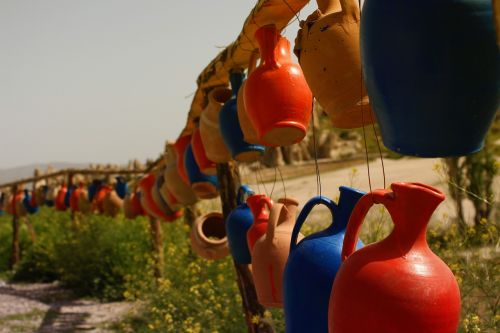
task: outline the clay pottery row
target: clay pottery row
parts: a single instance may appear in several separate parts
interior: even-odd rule
[[[438,1],[428,0],[416,1],[366,0],[362,9],[361,32],[361,49],[365,80],[372,107],[378,121],[385,146],[400,154],[425,157],[442,157],[466,155],[482,149],[485,137],[498,110],[499,94],[500,61],[491,0],[448,0]]]
[[[54,200],[54,206],[56,210],[60,211],[64,211],[68,208],[67,207],[65,204],[65,199],[67,191],[67,188],[65,184],[64,184],[57,190],[57,194]]]
[[[182,211],[178,211],[174,212],[165,202],[163,202],[155,185],[156,177],[154,174],[148,174],[141,179],[139,183],[140,195],[140,202],[143,209],[148,215],[161,220],[169,222],[174,221],[182,215]]]
[[[316,99],[330,118],[333,126],[340,128],[356,128],[375,122],[375,117],[371,112],[368,96],[362,79],[360,49],[360,10],[356,0],[317,0],[319,9],[309,16],[301,25],[296,41],[295,51],[307,82]]]
[[[259,303],[267,307],[283,307],[283,278],[285,266],[290,252],[290,243],[293,229],[298,208],[298,201],[292,198],[281,198],[273,206],[269,215],[269,221],[267,225],[267,232],[255,244],[252,254],[252,272]],[[303,234],[299,234],[296,241],[300,241],[303,237]]]
[[[284,300],[286,332],[290,333],[301,332],[328,332],[328,312],[330,295],[334,279],[341,264],[341,251],[347,224],[353,208],[364,193],[355,189],[342,186],[340,190],[340,196],[338,205],[328,198],[321,196],[314,197],[305,204],[298,217],[292,233],[290,245],[290,253],[286,264],[284,276]],[[320,204],[325,206],[330,210],[332,217],[331,224],[324,230],[310,235],[298,242],[299,232],[307,217],[315,206]],[[358,241],[357,246],[361,247],[362,243]]]
[[[312,112],[312,105],[313,97],[299,65],[292,62],[290,51],[290,44],[288,40],[281,36],[274,25],[266,25],[256,30],[255,37],[258,41],[261,57],[261,64],[249,76],[245,85],[244,98],[245,108],[250,120],[258,134],[259,141],[263,144],[269,146],[287,146],[299,142],[305,137]]]
[[[453,333],[457,332],[460,315],[460,291],[454,275],[445,263],[431,251],[426,240],[426,228],[435,209],[445,198],[444,194],[435,188],[420,183],[393,183],[390,190],[377,190],[365,195],[358,203],[352,212],[343,243],[342,256],[343,263],[336,277],[330,299],[329,322],[329,332],[352,333],[362,332],[385,333],[405,332],[410,333]],[[368,211],[375,204],[383,204],[389,212],[394,224],[391,234],[384,239],[361,249],[354,250],[362,223]]]
[[[166,147],[165,158],[166,165],[164,173],[165,184],[167,188],[172,195],[180,204],[185,205],[192,205],[197,202],[198,199],[192,190],[189,184],[184,181],[180,175],[177,166],[179,165],[178,156],[175,149],[175,145],[168,144]],[[183,155],[182,155],[181,159],[184,160]]]
[[[246,81],[244,81],[241,86],[238,92],[237,99],[237,109],[238,119],[243,136],[244,141],[253,144],[260,144],[258,137],[258,135],[249,118],[245,107],[244,98],[244,92],[246,84]],[[256,66],[256,62],[258,58],[258,53],[253,52],[251,56],[249,65],[248,70],[248,76],[252,73]]]
[[[124,199],[126,195],[128,192],[128,185],[124,178],[120,176],[118,176],[114,179],[116,179],[116,183],[114,187],[115,191],[119,198]]]
[[[201,257],[210,260],[214,260],[223,258],[229,254],[229,251],[226,232],[223,215],[218,212],[212,212],[196,219],[192,227],[190,235],[192,250]]]
[[[264,146],[256,144],[251,144],[245,141],[238,117],[237,104],[237,96],[244,78],[244,73],[241,71],[234,71],[230,73],[230,78],[232,93],[231,98],[225,102],[220,111],[219,116],[219,124],[223,139],[230,151],[233,159],[240,162],[252,162],[258,160],[263,154],[265,149]]]
[[[207,158],[216,163],[225,163],[231,160],[231,154],[223,140],[219,125],[219,114],[222,106],[231,96],[231,90],[225,88],[219,87],[211,90],[208,96],[208,103],[205,109],[201,113],[199,125],[200,135],[201,135]]]
[[[79,183],[79,185],[75,188],[71,194],[70,199],[70,203],[69,207],[73,213],[77,212],[81,212],[80,211],[79,203],[81,194],[84,189],[84,187],[83,183]]]
[[[164,167],[157,175],[156,185],[158,189],[160,195],[163,201],[167,203],[167,204],[171,209],[175,211],[180,209],[183,207],[182,206],[179,201],[175,198],[169,190],[167,186],[167,184],[165,180],[165,174],[166,168]]]
[[[247,239],[248,247],[251,254],[252,252],[256,241],[265,234],[267,230],[267,226],[269,218],[269,213],[271,209],[273,204],[270,198],[263,194],[254,194],[247,198],[246,202],[250,209],[252,213],[253,217],[253,223],[248,230],[247,235]]]
[[[173,221],[181,217],[183,212],[179,208],[175,208],[171,207],[161,194],[160,189],[163,182],[163,175],[160,173],[156,175],[155,183],[151,190],[152,197],[154,202],[158,208],[162,211],[164,215],[168,217],[167,219],[163,218],[168,222]]]
[[[120,213],[123,207],[123,200],[118,194],[115,189],[111,191],[107,192],[104,198],[103,203],[103,207],[104,215],[108,216],[115,217]]]
[[[84,188],[80,189],[75,190],[75,192],[79,193],[77,200],[78,202],[78,209],[81,213],[88,214],[92,212],[92,205],[88,197],[88,190]]]
[[[200,171],[199,167],[194,157],[192,149],[191,144],[188,144],[185,151],[184,159],[184,163],[188,177],[189,182],[193,191],[199,199],[210,199],[218,197],[218,185],[217,176],[213,176],[204,174]]]
[[[16,195],[12,197],[13,202],[12,203],[13,206],[15,206],[15,210],[13,210],[16,216],[21,217],[25,217],[28,213],[23,203],[24,196],[25,196],[23,191],[19,190],[16,194]]]
[[[39,210],[39,206],[36,201],[36,199],[34,193],[30,194],[29,190],[25,189],[24,192],[24,196],[22,200],[22,205],[28,214],[34,214],[38,212]]]
[[[191,145],[193,152],[194,157],[197,164],[201,172],[207,175],[216,175],[217,173],[216,167],[216,163],[212,161],[207,157],[203,142],[201,136],[198,126],[193,132],[191,140]]]
[[[186,136],[182,136],[177,139],[173,146],[175,150],[176,154],[176,162],[178,174],[180,177],[184,182],[185,183],[189,185],[189,181],[185,165],[184,157],[187,146],[191,141],[191,137],[192,136],[188,135]]]
[[[251,264],[251,255],[248,244],[247,237],[247,232],[252,225],[254,218],[251,209],[245,201],[247,197],[253,195],[254,193],[248,186],[244,185],[239,188],[237,196],[237,205],[228,216],[226,220],[226,227],[229,247],[234,261],[239,264]]]
[[[97,211],[98,213],[103,214],[105,213],[104,205],[104,201],[108,193],[112,191],[112,189],[109,185],[101,184],[97,189],[94,196],[93,195],[92,203],[92,207],[93,211]]]
[[[133,219],[137,217],[138,216],[142,216],[147,215],[142,207],[140,199],[140,192],[136,191],[127,194],[124,200],[124,213],[125,217],[129,219]]]

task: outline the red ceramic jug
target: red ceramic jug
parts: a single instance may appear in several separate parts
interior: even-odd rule
[[[257,240],[266,233],[269,217],[269,212],[272,207],[272,200],[264,194],[257,194],[251,196],[247,198],[246,202],[250,209],[254,218],[254,222],[247,232],[247,241],[250,253],[251,253]]]
[[[177,166],[178,172],[181,178],[186,184],[190,185],[190,184],[187,173],[185,168],[184,157],[185,151],[187,146],[191,141],[191,135],[186,135],[188,136],[180,136],[174,144],[174,148],[176,152],[177,158]]]
[[[71,193],[70,202],[70,207],[72,212],[78,212],[81,210],[80,209],[79,205],[80,197],[84,189],[84,186],[82,182],[80,182],[77,188]]]
[[[445,263],[431,251],[426,240],[426,228],[432,214],[436,208],[445,198],[443,193],[429,186],[417,183],[392,183],[391,190],[377,190],[362,197],[352,212],[347,228],[343,244],[342,257],[344,261],[335,279],[330,299],[329,312],[329,332],[342,333],[357,333],[361,332],[382,333],[457,333],[460,314],[460,292],[454,275]],[[394,228],[389,236],[383,240],[354,251],[361,225],[370,208],[377,203],[383,204],[389,212],[394,223]]]
[[[67,188],[65,184],[64,183],[58,191],[55,200],[55,209],[59,211],[65,211],[67,208],[65,204],[65,198],[67,190]]]
[[[102,185],[98,190],[93,199],[93,210],[96,211],[96,210],[101,214],[105,213],[104,212],[104,201],[107,194],[112,191],[111,187],[107,185]]]
[[[292,62],[290,52],[290,43],[286,38],[281,37],[274,24],[259,27],[254,36],[258,41],[262,60],[260,66],[250,74],[245,84],[244,97],[245,108],[262,144],[270,146],[286,146],[301,141],[306,134],[312,111],[312,95],[299,65]]]
[[[191,143],[192,148],[194,157],[199,167],[201,172],[208,175],[217,175],[216,164],[207,157],[205,149],[202,140],[199,128],[196,128],[192,134]]]

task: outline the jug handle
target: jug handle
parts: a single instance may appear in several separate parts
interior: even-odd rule
[[[375,191],[365,194],[358,202],[354,208],[349,219],[343,243],[341,258],[343,262],[355,251],[355,247],[357,242],[362,223],[371,207],[375,204],[382,204],[388,208],[394,197],[392,191],[388,190],[375,190]]]
[[[338,210],[337,204],[330,199],[326,197],[322,196],[316,196],[311,199],[305,204],[298,217],[293,229],[291,238],[290,249],[290,254],[294,250],[297,245],[297,239],[301,228],[307,217],[315,206],[321,204],[325,205],[331,211],[332,217],[336,215]]]
[[[361,9],[358,4],[357,1],[351,0],[339,0],[342,10],[342,12],[348,15],[349,14],[353,14],[356,19],[359,20],[360,16],[360,11]]]
[[[254,192],[249,186],[245,185],[241,185],[238,190],[237,197],[237,205],[241,205],[245,203],[245,196],[250,196],[254,194]]]
[[[284,209],[288,215],[288,211],[285,205],[281,203],[275,203],[272,208],[273,208],[269,215],[268,225],[267,226],[267,230],[265,238],[267,242],[272,242],[274,238],[275,232],[275,230],[278,224],[278,222]],[[277,211],[277,215],[276,217],[272,214],[272,211]],[[271,219],[271,217],[275,217],[275,218]]]

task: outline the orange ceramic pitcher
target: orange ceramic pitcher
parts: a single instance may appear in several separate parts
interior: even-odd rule
[[[245,84],[244,97],[245,108],[262,144],[270,146],[287,146],[302,140],[305,136],[312,112],[312,103],[313,97],[299,65],[292,62],[290,52],[290,44],[288,40],[280,35],[275,25],[271,24],[260,28],[255,32],[255,37],[258,41],[262,60],[260,65],[250,74]]]
[[[316,99],[329,116],[334,126],[340,128],[355,128],[370,124],[375,120],[371,110],[361,71],[360,40],[360,13],[357,1],[353,0],[317,0],[318,10],[309,16],[306,21],[301,22],[301,28],[298,33],[294,50],[297,55],[305,77]]]
[[[283,274],[290,250],[291,237],[294,226],[298,208],[298,201],[292,198],[281,198],[272,208],[269,215],[269,220],[266,234],[257,240],[253,249],[252,256],[252,272],[259,303],[267,307],[283,307]],[[298,238],[298,242],[302,239],[303,235],[299,233]]]
[[[250,253],[252,253],[255,242],[262,236],[266,233],[269,216],[269,212],[271,209],[273,204],[270,198],[263,194],[255,194],[248,197],[246,201],[252,212],[254,219],[252,226],[248,229],[247,234],[247,241]]]
[[[201,136],[199,128],[196,128],[192,134],[191,145],[194,157],[199,167],[201,172],[208,175],[217,175],[216,164],[207,157],[206,152]]]

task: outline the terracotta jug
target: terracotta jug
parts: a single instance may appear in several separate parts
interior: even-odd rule
[[[65,204],[65,197],[67,192],[67,188],[65,184],[63,184],[59,189],[57,192],[57,195],[55,199],[54,206],[55,204],[55,209],[59,211],[64,211],[68,208],[67,207]]]
[[[13,203],[15,207],[15,214],[19,217],[23,217],[27,215],[29,213],[28,212],[23,203],[23,198],[24,200],[25,195],[24,191],[20,190],[19,190],[16,195],[13,199],[14,201]]]
[[[229,251],[223,215],[217,212],[212,212],[196,219],[192,227],[190,235],[192,250],[204,259],[214,260],[223,258],[229,254]]]
[[[165,217],[164,218],[167,222],[171,222],[175,220],[181,216],[183,212],[178,209],[174,209],[168,205],[168,204],[163,198],[159,190],[159,186],[160,182],[158,181],[162,176],[158,175],[156,176],[155,185],[151,189],[152,198],[156,206],[161,210]]]
[[[231,211],[226,220],[226,227],[229,247],[233,258],[236,263],[243,264],[251,264],[251,252],[250,254],[247,238],[248,229],[253,225],[253,215],[248,205],[245,201],[247,196],[250,196],[254,194],[250,187],[243,185],[238,189],[237,200],[237,207]]]
[[[386,147],[401,154],[424,157],[444,157],[466,155],[482,149],[485,137],[498,111],[500,96],[500,61],[491,0],[430,0],[412,1],[366,0],[363,6],[360,38],[365,81],[371,104],[379,125],[383,141]]]
[[[252,254],[252,272],[259,303],[267,307],[283,307],[283,276],[290,249],[290,242],[293,229],[298,208],[298,201],[292,198],[281,198],[272,207],[269,217],[266,234],[255,243]],[[297,238],[299,242],[304,237],[300,233]]]
[[[250,74],[245,85],[244,100],[247,113],[259,136],[259,141],[268,146],[287,146],[300,141],[305,137],[312,112],[312,105],[313,97],[299,65],[292,62],[290,52],[290,42],[285,38],[280,36],[274,24],[261,27],[255,32],[255,37],[258,41],[262,60],[260,65]]]
[[[191,144],[188,144],[186,148],[184,159],[185,166],[188,176],[191,187],[196,196],[201,199],[210,199],[218,197],[218,183],[217,176],[212,176],[203,174],[200,170],[198,166],[194,157],[192,149]]]
[[[225,144],[220,131],[219,122],[219,113],[222,106],[231,96],[231,90],[226,88],[214,88],[208,95],[208,104],[205,109],[201,112],[199,127],[201,136],[207,157],[212,161],[216,163],[225,163],[231,160],[231,156],[230,152]]]
[[[39,210],[39,206],[36,201],[36,199],[34,193],[30,194],[29,190],[25,189],[24,192],[24,196],[22,200],[22,204],[27,213],[31,215],[37,213]]]
[[[435,188],[420,183],[392,183],[391,190],[377,190],[364,196],[358,203],[352,213],[345,236],[342,252],[343,263],[335,280],[330,301],[329,320],[329,332],[344,333],[371,332],[390,333],[402,332],[409,333],[457,333],[460,315],[460,294],[457,282],[453,274],[446,264],[430,250],[426,240],[426,228],[432,214],[436,208],[445,198],[444,194]],[[381,241],[355,251],[354,246],[358,237],[362,223],[369,210],[375,204],[384,204],[393,219],[394,227],[390,235]]]
[[[103,184],[98,187],[98,188],[93,198],[92,203],[93,207],[93,211],[96,211],[101,214],[105,213],[104,204],[105,197],[106,197],[108,193],[112,191],[112,188],[107,185]]]
[[[180,177],[186,184],[189,184],[189,181],[186,169],[185,170],[184,157],[185,151],[187,146],[191,141],[191,135],[185,135],[187,136],[182,136],[178,138],[174,145],[173,144],[176,154],[177,170]]]
[[[305,22],[301,22],[301,29],[299,30],[294,51],[297,55],[306,80],[316,99],[330,118],[334,126],[340,128],[355,128],[370,124],[375,120],[375,116],[372,114],[367,93],[362,79],[359,38],[360,20],[360,13],[357,1],[353,0],[317,0],[319,9],[309,16]]]
[[[121,199],[115,190],[114,190],[107,192],[104,198],[103,203],[103,208],[104,214],[108,216],[115,217],[120,213],[123,207],[123,199]]]
[[[293,230],[289,255],[284,274],[284,298],[286,333],[320,332],[328,332],[328,312],[329,300],[333,282],[341,263],[341,257],[342,245],[348,221],[353,208],[364,193],[355,189],[342,186],[340,190],[340,196],[338,205],[328,198],[321,196],[314,197],[307,202],[300,213]],[[299,232],[307,217],[315,206],[320,204],[324,205],[329,209],[332,216],[331,223],[326,229],[308,236],[301,241],[297,243]],[[358,242],[357,246],[361,247],[362,243]]]
[[[75,213],[80,211],[79,203],[81,194],[84,189],[84,187],[83,183],[80,182],[78,186],[74,190],[71,194],[70,201],[70,206],[71,212]]]
[[[134,191],[134,192],[127,194],[124,200],[124,214],[126,218],[132,219],[136,218],[136,217],[141,215],[145,215],[145,213],[140,202],[140,192]]]
[[[226,145],[229,149],[233,158],[234,159],[240,162],[252,162],[258,160],[263,154],[265,149],[264,146],[256,144],[251,144],[245,141],[238,117],[237,106],[237,93],[241,85],[244,78],[244,72],[235,70],[230,73],[230,79],[232,91],[232,96],[223,106],[219,114],[219,123],[223,139]]]
[[[91,213],[92,211],[92,205],[89,200],[88,197],[88,192],[84,187],[80,192],[80,194],[78,200],[78,210],[83,213],[86,214]]]
[[[174,220],[179,217],[181,213],[180,211],[170,214],[162,210],[155,201],[153,195],[153,189],[155,182],[156,178],[154,174],[150,173],[141,179],[139,183],[140,195],[140,202],[143,209],[147,214],[155,218],[165,221],[169,222]]]
[[[238,92],[237,99],[237,110],[238,118],[241,129],[243,136],[244,141],[253,144],[260,144],[258,137],[258,135],[249,118],[245,107],[244,98],[244,92],[246,81],[244,81],[241,86]],[[256,62],[259,56],[258,52],[252,52],[248,69],[248,76],[252,73],[256,66]]]
[[[247,241],[250,253],[252,252],[255,242],[266,233],[269,216],[269,212],[271,209],[273,204],[270,198],[263,194],[255,194],[248,197],[246,201],[252,212],[253,218],[253,222],[252,226],[248,229],[247,236]]]
[[[197,202],[198,199],[192,190],[189,184],[183,181],[180,176],[178,172],[177,165],[177,155],[174,150],[174,146],[167,143],[165,157],[166,167],[163,175],[164,175],[166,187],[179,203],[183,205],[192,205]]]
[[[191,140],[191,144],[193,152],[194,157],[199,167],[201,172],[208,175],[217,175],[216,164],[212,161],[206,156],[206,152],[202,141],[200,131],[197,127],[193,132]]]

